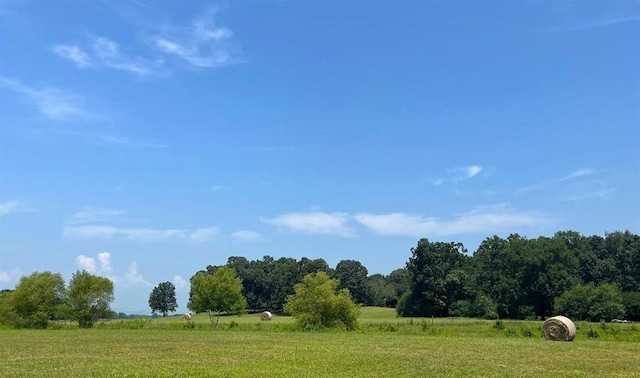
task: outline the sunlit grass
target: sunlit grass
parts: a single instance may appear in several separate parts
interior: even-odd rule
[[[640,332],[632,324],[622,328],[601,329],[600,324],[579,323],[578,337],[571,343],[545,341],[537,334],[527,337],[517,332],[524,327],[538,328],[542,322],[503,321],[503,329],[494,328],[495,321],[464,319],[397,319],[392,309],[363,308],[359,330],[352,332],[331,331],[311,332],[296,331],[291,317],[275,316],[271,322],[261,322],[257,314],[221,318],[217,329],[212,331],[207,314],[199,314],[194,317],[195,329],[184,328],[180,317],[106,322],[96,329],[0,330],[0,377],[63,376],[69,377],[178,376],[262,376],[277,377],[322,376],[376,377],[381,376],[500,376],[559,377],[610,376],[629,377],[640,376]],[[585,329],[592,327],[602,334],[598,339],[587,338]],[[140,329],[118,328],[128,323],[141,325]]]

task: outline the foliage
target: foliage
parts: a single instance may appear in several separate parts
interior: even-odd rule
[[[308,329],[324,327],[328,328],[338,327],[350,330],[355,329],[359,311],[358,306],[353,302],[347,289],[337,290],[338,281],[331,279],[324,271],[319,273],[306,275],[301,283],[295,285],[295,294],[289,296],[285,305],[285,310],[295,317],[297,323],[303,328]]]
[[[169,312],[175,312],[177,308],[176,293],[174,284],[167,281],[159,284],[151,291],[149,298],[149,305],[154,315],[157,312],[161,313],[163,317],[166,317]]]
[[[629,320],[636,321],[640,321],[640,291],[635,291],[631,292],[622,292],[622,298],[623,304],[625,308],[625,317]]]
[[[60,316],[60,307],[65,299],[65,285],[64,280],[59,273],[46,272],[35,272],[27,276],[22,276],[10,298],[10,305],[15,316],[14,321],[16,326],[34,328],[46,328],[48,324],[49,320],[53,320]]]
[[[367,268],[358,261],[352,260],[342,260],[337,264],[332,276],[332,278],[338,279],[338,289],[347,289],[355,302],[361,304],[366,304],[371,302],[371,292],[369,284],[367,280],[368,271]]]
[[[0,326],[7,325],[11,326],[15,325],[15,320],[16,316],[13,309],[11,297],[12,297],[13,290],[9,290],[5,289],[0,291]]]
[[[614,318],[620,318],[624,313],[624,306],[622,302],[622,296],[617,286],[613,284],[602,284],[598,286],[591,283],[577,285],[568,290],[557,299],[555,304],[556,312],[572,319],[579,320],[599,321],[604,320],[609,321]]]
[[[467,282],[468,278],[465,270],[469,259],[462,244],[456,243],[430,242],[427,238],[418,241],[417,247],[411,249],[412,256],[407,263],[407,267],[411,280],[411,296],[404,297],[402,304],[409,307],[399,309],[399,313],[403,316],[448,316],[450,306],[458,300],[464,299],[468,292]]]
[[[108,278],[93,275],[84,270],[75,272],[72,276],[67,292],[67,300],[65,310],[70,320],[77,322],[80,328],[89,328],[93,327],[96,321],[103,318],[109,318],[111,315],[110,303],[114,300],[114,291],[113,282]]]
[[[192,277],[191,282],[190,299],[187,306],[190,310],[197,312],[208,312],[212,327],[216,326],[221,313],[234,314],[241,314],[246,308],[247,303],[242,293],[242,282],[233,269],[228,267],[220,267],[211,274],[203,273],[199,273]],[[217,314],[215,326],[213,322],[213,312]]]

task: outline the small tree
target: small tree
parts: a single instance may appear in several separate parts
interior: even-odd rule
[[[69,319],[77,322],[80,328],[91,328],[98,319],[111,317],[110,303],[114,300],[113,287],[113,283],[110,279],[93,275],[84,270],[74,273],[68,287],[67,296],[67,310]]]
[[[175,312],[177,308],[176,293],[174,284],[168,281],[161,283],[153,289],[149,297],[149,305],[153,314],[160,312],[164,318],[170,312]]]
[[[64,300],[65,286],[64,280],[59,273],[46,272],[35,272],[28,276],[22,276],[10,298],[10,304],[16,316],[15,321],[19,323],[18,326],[24,326],[34,328],[46,328],[49,320],[57,318],[57,311]]]
[[[235,314],[240,314],[246,309],[247,303],[245,298],[242,294],[242,282],[233,269],[228,267],[220,267],[211,274],[200,272],[193,276],[191,280],[190,300],[187,306],[190,310],[197,312],[208,312],[213,329],[217,326],[219,319],[220,313]],[[214,312],[216,315],[216,320],[214,325],[213,316]]]
[[[352,299],[347,289],[337,290],[338,281],[330,278],[325,272],[306,275],[301,283],[295,285],[295,294],[288,297],[284,310],[294,316],[297,322],[302,328],[309,329],[323,327],[342,327],[348,330],[352,330],[356,328],[359,309]]]

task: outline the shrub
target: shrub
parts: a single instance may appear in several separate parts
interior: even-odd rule
[[[304,277],[302,282],[294,286],[295,293],[288,297],[284,310],[294,316],[298,325],[305,329],[330,328],[343,328],[347,330],[352,330],[356,328],[359,308],[352,300],[347,289],[337,290],[338,281],[332,279],[324,272],[319,272]]]
[[[587,334],[586,334],[588,338],[598,338],[599,336],[598,332],[597,331],[590,328],[587,332]]]
[[[501,330],[505,328],[504,323],[500,320],[496,320],[493,326],[494,329],[499,329]]]
[[[620,291],[616,285],[612,284],[604,284],[597,286],[591,283],[584,285],[577,285],[567,291],[555,300],[555,309],[557,313],[576,320],[586,320],[594,322],[605,320],[609,321],[614,318],[618,318],[623,315],[625,308],[622,302],[622,296]]]
[[[625,308],[625,317],[629,320],[640,321],[640,291],[636,291],[632,292],[622,292],[622,301]]]

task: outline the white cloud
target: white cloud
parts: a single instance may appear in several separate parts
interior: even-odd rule
[[[132,228],[121,228],[112,226],[94,225],[66,225],[63,229],[63,236],[70,239],[88,239],[97,238],[110,239],[118,237],[139,242],[157,242],[175,240],[189,241],[195,243],[203,243],[210,240],[219,233],[218,228],[214,227],[203,228],[191,230],[181,229]]]
[[[603,189],[588,191],[582,191],[567,195],[567,196],[560,198],[561,201],[577,201],[597,199],[601,199],[605,200],[610,198],[617,190],[617,188],[603,188]]]
[[[450,169],[448,171],[448,177],[443,178],[439,178],[430,181],[435,185],[439,185],[443,184],[447,182],[457,182],[467,180],[472,178],[479,174],[483,169],[483,167],[478,165],[470,165],[472,166],[461,167]]]
[[[102,252],[97,254],[97,258],[90,257],[83,254],[76,257],[76,263],[79,269],[84,270],[90,273],[94,274],[105,275],[112,271],[111,260],[111,254],[108,252]]]
[[[595,20],[587,21],[579,23],[574,23],[571,25],[567,25],[551,28],[547,31],[552,32],[566,32],[587,30],[596,28],[600,28],[604,27],[613,26],[620,24],[632,22],[640,22],[640,15],[636,15],[634,16],[620,17]]]
[[[97,266],[96,261],[94,258],[86,256],[82,254],[76,257],[76,263],[79,269],[84,270],[85,270],[90,273],[94,274],[97,270]]]
[[[465,174],[464,178],[467,179],[472,178],[482,171],[482,167],[477,165],[473,165],[473,166],[466,167],[462,168],[462,169]]]
[[[351,237],[355,235],[353,231],[347,224],[349,220],[348,214],[342,213],[309,212],[307,213],[292,213],[284,214],[274,218],[263,218],[262,221],[268,224],[274,225],[283,230],[300,233],[311,234],[329,234],[347,237]]]
[[[232,233],[231,236],[236,239],[240,241],[247,242],[257,242],[262,241],[264,240],[261,234],[257,232],[246,230],[241,230]]]
[[[225,27],[216,26],[213,20],[214,12],[208,14],[194,19],[190,27],[184,28],[175,28],[173,32],[158,36],[155,40],[155,46],[165,54],[174,56],[194,67],[213,68],[235,63],[237,61],[235,54],[236,47],[233,41],[233,34],[231,30]]]
[[[153,149],[157,149],[168,148],[168,145],[165,144],[146,141],[133,140],[127,137],[118,136],[110,134],[98,134],[94,136],[96,136],[99,142],[106,144],[112,145],[116,145],[130,147],[136,147]]]
[[[498,206],[478,208],[466,213],[461,214],[456,218],[449,220],[441,220],[437,218],[430,218],[419,215],[402,213],[378,214],[360,213],[353,217],[364,226],[381,235],[397,235],[417,237],[440,236],[446,236],[473,233],[490,233],[508,229],[537,226],[546,223],[546,219],[538,214],[530,212],[516,212],[503,205]]]
[[[0,203],[0,216],[4,216],[14,212],[19,211],[20,202],[13,200],[13,201],[9,201],[2,203]]]
[[[179,275],[175,275],[173,278],[172,282],[176,288],[178,290],[187,288],[189,286],[189,282],[184,279]]]
[[[119,45],[115,42],[105,37],[94,37],[92,41],[92,49],[95,56],[102,66],[129,72],[141,76],[148,76],[156,73],[155,68],[153,64],[143,59],[132,59],[122,52]]]
[[[98,253],[98,260],[100,264],[100,271],[103,272],[108,272],[112,270],[110,259],[111,259],[111,254],[108,252],[100,252],[102,253]]]
[[[126,283],[151,287],[154,286],[150,282],[144,279],[142,275],[138,271],[138,266],[137,262],[133,261],[128,268],[124,278]]]
[[[211,239],[219,234],[219,229],[216,227],[211,227],[207,228],[202,228],[191,231],[188,232],[188,238],[190,242],[197,243],[203,243]]]
[[[0,85],[22,95],[33,102],[43,116],[53,120],[63,120],[73,118],[96,118],[96,116],[83,108],[83,98],[73,93],[53,87],[46,87],[37,88],[24,85],[17,80],[0,77]]]
[[[87,206],[81,210],[72,215],[70,219],[66,223],[71,224],[102,223],[103,222],[111,221],[115,218],[123,214],[123,211],[119,210],[110,209]]]
[[[57,45],[52,47],[52,51],[56,54],[62,57],[75,63],[78,68],[85,68],[91,66],[91,60],[88,54],[83,50],[77,46],[69,45]]]
[[[579,169],[570,173],[567,175],[559,179],[558,181],[564,181],[572,179],[590,175],[594,173],[594,170],[590,169],[586,169],[582,168],[584,169]]]
[[[6,272],[4,271],[0,271],[0,283],[7,283],[16,281],[22,276],[22,272],[19,268],[15,268],[10,271]]]

